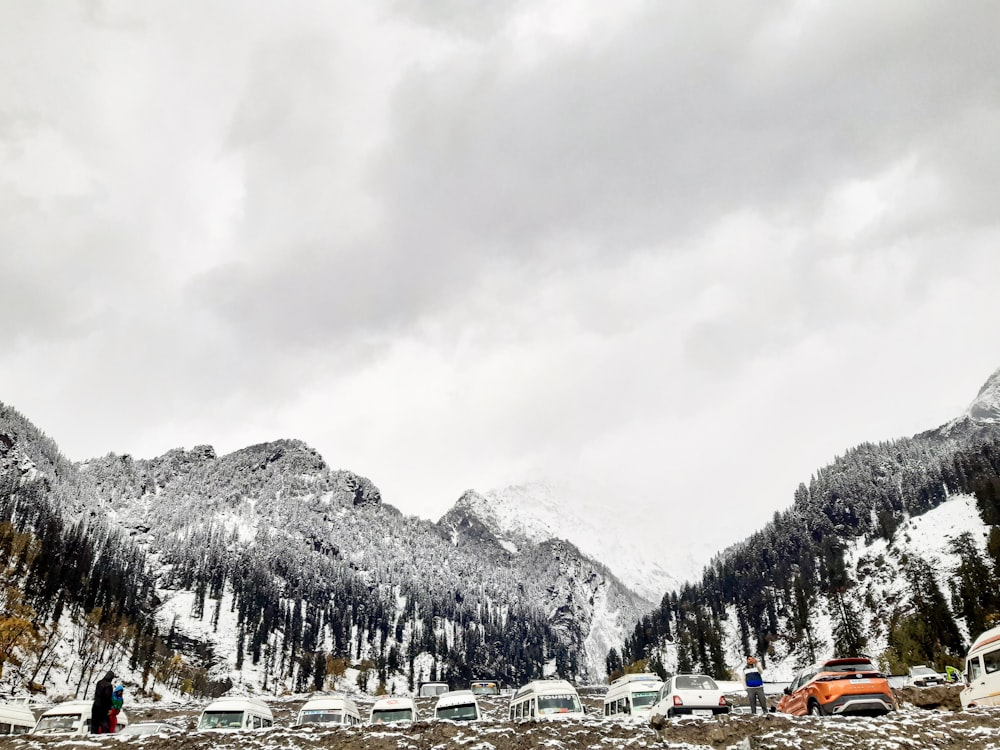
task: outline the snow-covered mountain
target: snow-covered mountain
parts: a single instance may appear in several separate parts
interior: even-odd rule
[[[2,677],[10,688],[22,687],[29,677],[70,692],[84,691],[98,668],[113,666],[142,690],[215,692],[234,686],[267,691],[333,686],[405,691],[424,679],[445,679],[460,684],[474,676],[491,676],[511,685],[552,673],[586,682],[603,678],[607,651],[651,605],[626,588],[611,572],[564,540],[523,541],[515,553],[474,520],[455,513],[438,524],[404,515],[382,502],[378,488],[366,477],[329,467],[318,453],[300,441],[280,439],[219,456],[210,446],[173,450],[149,461],[114,454],[75,465],[63,458],[55,445],[15,411],[0,404],[0,521],[12,520],[25,539],[36,539],[42,552],[37,565],[12,558],[0,543],[0,564],[40,631],[58,642],[49,657],[30,655],[28,640],[11,654],[21,664]],[[106,639],[120,647],[98,649],[86,670],[72,655],[90,641]],[[41,566],[41,557],[68,559],[73,570]],[[72,547],[87,539],[96,540],[79,560]],[[108,630],[112,621],[132,637]],[[58,591],[78,592],[67,600]]]
[[[924,514],[906,519],[888,539],[856,540],[844,551],[844,574],[851,584],[841,597],[825,597],[811,610],[807,624],[797,635],[788,615],[777,614],[778,627],[766,650],[766,676],[773,681],[790,681],[804,665],[839,654],[836,631],[842,626],[844,607],[856,617],[855,627],[864,637],[864,652],[878,657],[887,670],[902,674],[909,663],[932,661],[919,654],[897,652],[899,637],[892,634],[904,617],[920,607],[916,599],[933,593],[933,586],[960,613],[958,588],[967,572],[970,552],[982,560],[988,560],[989,526],[983,523],[975,497],[960,493]],[[745,661],[746,653],[741,636],[737,604],[729,604],[719,625],[725,663],[733,668]],[[656,652],[667,670],[676,670],[682,658],[680,640],[665,641]],[[969,643],[979,632],[970,632],[967,621],[959,616],[954,620],[961,642]]]
[[[681,571],[670,572],[653,556],[649,545],[637,540],[634,530],[649,520],[629,515],[629,509],[624,503],[615,505],[588,503],[566,486],[550,483],[537,482],[491,490],[481,494],[474,491],[465,492],[454,507],[476,516],[509,551],[515,552],[526,543],[536,544],[544,541],[562,539],[570,541],[585,554],[603,563],[626,585],[648,601],[658,602],[666,591],[677,588],[684,578],[693,577],[701,570],[693,560]]]

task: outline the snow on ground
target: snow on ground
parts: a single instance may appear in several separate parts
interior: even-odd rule
[[[919,710],[911,707],[881,718],[835,717],[790,717],[780,714],[727,716],[716,719],[673,719],[660,733],[643,723],[602,719],[591,705],[589,716],[580,720],[514,723],[500,719],[497,707],[506,701],[495,700],[488,721],[466,724],[442,721],[421,721],[410,724],[346,727],[289,726],[305,696],[269,700],[277,726],[267,729],[235,734],[189,733],[202,706],[191,704],[175,704],[171,718],[137,706],[133,711],[138,720],[165,719],[185,732],[181,736],[120,739],[144,750],[228,750],[401,750],[405,748],[432,748],[436,750],[519,750],[523,748],[545,748],[553,750],[602,750],[664,748],[675,750],[739,749],[770,750],[883,750],[887,748],[947,748],[967,750],[1000,750],[1000,709],[955,712]],[[26,735],[4,741],[7,747],[19,750],[105,746],[103,741]]]

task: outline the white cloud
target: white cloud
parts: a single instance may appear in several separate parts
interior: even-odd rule
[[[226,451],[273,437],[302,437],[331,462],[369,475],[403,510],[436,516],[467,487],[484,488],[544,475],[571,475],[603,496],[613,486],[636,505],[671,513],[670,540],[731,541],[789,503],[796,483],[851,444],[909,434],[942,423],[960,411],[997,364],[992,328],[1000,309],[987,284],[1000,273],[996,218],[999,49],[991,35],[998,10],[992,4],[884,3],[865,9],[812,1],[754,5],[630,2],[609,15],[606,3],[513,3],[484,6],[442,3],[217,4],[116,2],[3,7],[0,19],[0,290],[8,322],[0,328],[0,398],[25,412],[77,459],[111,450],[147,455],[207,441]]]

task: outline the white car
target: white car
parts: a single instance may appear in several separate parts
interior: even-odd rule
[[[908,683],[913,686],[921,687],[925,687],[945,685],[947,681],[946,676],[924,665],[919,665],[910,668]]]
[[[156,735],[169,736],[182,734],[182,730],[175,726],[164,722],[141,722],[126,726],[119,734],[123,736],[141,735],[139,736]]]
[[[663,724],[664,720],[682,715],[703,716],[708,717],[731,712],[723,692],[710,676],[697,675],[676,675],[667,679],[659,691],[657,701],[650,714],[650,722],[655,726]]]

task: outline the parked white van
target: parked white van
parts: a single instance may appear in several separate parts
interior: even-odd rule
[[[417,721],[417,711],[413,699],[408,697],[388,697],[377,700],[372,707],[370,718],[370,724]]]
[[[351,698],[344,696],[317,696],[308,700],[300,709],[297,716],[296,725],[301,725],[313,723],[325,723],[354,726],[361,723],[361,718],[356,704]]]
[[[476,721],[482,718],[476,696],[471,690],[459,690],[445,693],[439,696],[435,708],[435,718],[456,721]]]
[[[450,689],[449,685],[445,682],[423,682],[419,688],[419,697],[435,697],[449,691]]]
[[[975,640],[966,658],[965,680],[966,684],[960,695],[961,702],[964,708],[987,706],[1000,706],[1000,625],[986,631]]]
[[[218,699],[209,704],[201,714],[196,731],[237,731],[269,727],[273,725],[273,714],[265,703],[257,698],[242,696],[233,696]]]
[[[32,731],[36,734],[73,735],[89,734],[93,701],[74,701],[58,704],[47,710],[42,714]],[[117,716],[116,733],[121,732],[128,723],[127,713],[122,709]]]
[[[475,680],[470,683],[470,690],[477,696],[495,696],[500,695],[500,685],[498,681],[494,680]]]
[[[511,698],[509,709],[509,720],[538,719],[544,720],[578,718],[586,716],[575,687],[565,680],[537,680],[526,684],[516,691]]]
[[[604,699],[603,712],[605,716],[629,715],[648,720],[652,709],[657,701],[659,691],[663,684],[662,680],[655,674],[649,673],[625,674],[611,683]]]
[[[22,734],[30,732],[35,726],[36,721],[33,713],[25,703],[0,703],[0,737],[15,734]]]

